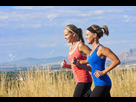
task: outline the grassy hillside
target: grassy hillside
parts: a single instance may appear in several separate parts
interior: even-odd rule
[[[9,76],[5,73],[1,73],[0,76],[0,96],[3,97],[72,97],[76,85],[75,80],[71,71],[67,70],[68,71],[55,71],[52,73],[49,69],[45,68],[41,69],[37,68],[35,69],[30,69],[27,71],[20,71],[15,77],[13,76]],[[112,82],[111,96],[114,97],[135,97],[136,95],[136,72],[134,68],[125,69],[117,68],[112,71],[108,73],[111,78]],[[92,85],[91,89],[95,88],[94,87],[94,85]]]

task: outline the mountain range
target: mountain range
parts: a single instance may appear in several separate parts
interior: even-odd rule
[[[0,66],[21,66],[36,65],[60,65],[64,58],[69,64],[68,57],[58,56],[60,57],[46,58],[42,59],[30,58],[20,59],[22,60],[8,62],[0,63]],[[129,62],[133,61],[134,62],[135,61],[136,63],[136,48],[134,49],[130,49],[126,51],[122,52],[118,54],[117,55],[121,61],[122,62],[126,61]],[[109,62],[109,59],[107,59],[107,62]]]
[[[136,61],[136,48],[134,49],[130,49],[126,51],[122,52],[118,54],[117,55],[121,61],[126,61],[131,62],[132,61]]]
[[[45,64],[52,65],[53,63],[56,64],[54,63],[59,64],[63,61],[64,58],[67,62],[68,60],[68,58],[67,57],[59,56],[60,57],[46,58],[42,59],[30,58],[31,57],[23,59],[15,61],[1,63],[0,62],[0,66],[21,66],[34,65],[47,65]]]

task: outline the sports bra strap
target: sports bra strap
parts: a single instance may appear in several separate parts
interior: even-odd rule
[[[98,47],[102,44],[99,44],[96,48],[95,50],[97,51]]]
[[[96,52],[98,48],[101,44],[99,44],[95,49],[93,52],[93,53]],[[91,54],[91,50],[90,52],[89,56]]]

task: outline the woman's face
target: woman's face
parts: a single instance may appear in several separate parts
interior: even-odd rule
[[[90,31],[86,30],[86,37],[88,44],[93,44],[94,42],[95,36],[96,38],[95,34],[91,33]]]
[[[72,43],[73,39],[73,35],[69,30],[65,29],[64,28],[64,33],[65,39],[66,39],[68,43]]]

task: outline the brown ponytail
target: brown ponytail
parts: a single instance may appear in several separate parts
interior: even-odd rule
[[[80,40],[84,43],[85,43],[83,36],[83,33],[81,28],[78,28],[78,35]]]
[[[109,31],[107,26],[105,25],[104,25],[100,28],[104,30],[104,34],[108,36],[109,35]]]

